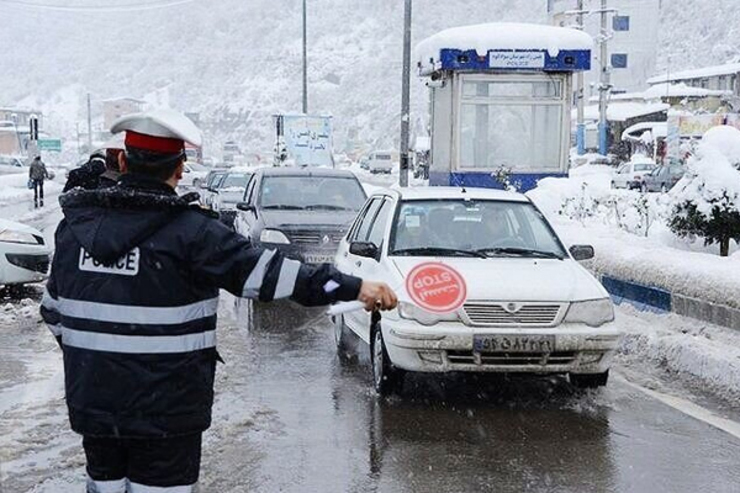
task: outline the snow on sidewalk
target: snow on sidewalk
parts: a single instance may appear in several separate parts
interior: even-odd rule
[[[740,250],[724,259],[696,242],[692,243],[681,240],[671,233],[665,225],[656,220],[650,228],[648,237],[630,233],[618,227],[610,216],[609,201],[622,201],[626,208],[641,198],[639,192],[609,189],[612,169],[604,166],[585,166],[571,170],[571,178],[550,178],[543,180],[537,188],[527,194],[543,212],[566,244],[589,244],[594,246],[596,257],[587,265],[593,270],[622,279],[660,288],[688,297],[740,309]],[[585,205],[577,204],[573,207],[584,209],[582,221],[573,220],[561,213],[567,200],[578,202],[583,199]],[[632,226],[640,220],[629,216],[638,212],[627,208],[621,220],[623,224],[632,221]],[[662,194],[648,194],[646,200],[652,201],[652,207],[658,207]],[[594,198],[597,205],[590,203]]]

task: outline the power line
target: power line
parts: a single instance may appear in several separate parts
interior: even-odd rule
[[[81,5],[57,5],[45,3],[39,3],[22,0],[0,0],[0,5],[5,4],[11,6],[32,9],[46,10],[68,12],[130,12],[152,10],[173,7],[194,2],[199,0],[158,0],[150,2],[141,2],[115,6],[91,5],[87,6]]]

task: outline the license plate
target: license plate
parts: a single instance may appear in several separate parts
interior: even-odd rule
[[[483,353],[490,352],[529,353],[550,353],[555,351],[555,336],[536,336],[514,335],[510,336],[494,335],[474,335],[474,351]]]
[[[305,262],[311,264],[334,263],[334,256],[332,255],[312,254],[304,255]]]

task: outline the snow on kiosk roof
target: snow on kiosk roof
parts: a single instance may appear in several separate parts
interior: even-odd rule
[[[589,70],[591,65],[591,49],[594,41],[588,34],[574,29],[535,24],[515,23],[492,23],[451,28],[440,32],[419,43],[416,48],[416,57],[420,75],[426,76],[441,70],[459,71],[464,70],[478,71],[489,70],[533,70],[567,72]]]

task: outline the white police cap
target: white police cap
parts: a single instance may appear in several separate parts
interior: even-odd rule
[[[115,134],[125,131],[149,137],[185,141],[199,148],[202,143],[201,132],[191,120],[181,113],[170,109],[157,109],[146,112],[123,116],[115,122],[111,128],[111,133]]]

